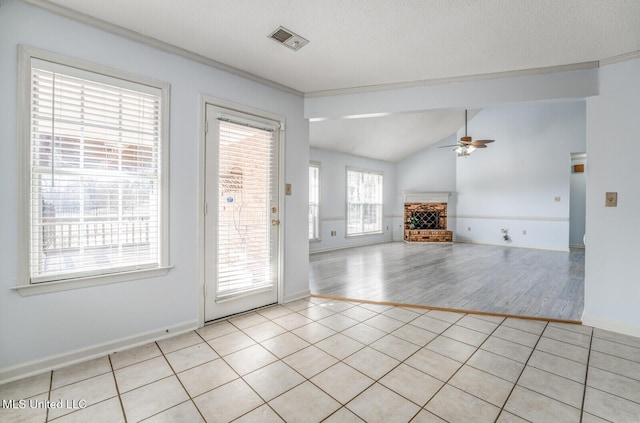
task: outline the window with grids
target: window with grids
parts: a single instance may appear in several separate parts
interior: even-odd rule
[[[382,233],[383,207],[383,174],[380,172],[347,168],[347,235],[358,235]]]
[[[84,69],[77,66],[30,56],[28,70],[29,119],[27,200],[28,270],[30,283],[50,282],[158,268],[167,265],[166,166],[166,145],[165,98],[168,94],[168,86],[152,86],[145,82],[132,80]]]
[[[309,217],[308,215],[309,223],[309,229],[308,236],[309,240],[320,240],[319,227],[319,217],[320,195],[320,164],[316,162],[312,162],[309,166]]]

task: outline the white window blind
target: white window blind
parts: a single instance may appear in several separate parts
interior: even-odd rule
[[[30,85],[30,173],[29,222],[30,244],[29,269],[31,283],[60,280],[159,267],[162,263],[162,181],[162,94],[161,89],[60,64],[32,58]]]
[[[319,239],[319,213],[320,191],[320,167],[319,163],[311,163],[309,167],[309,232],[308,234],[309,240],[315,240]]]
[[[382,196],[383,180],[383,176],[380,172],[347,169],[347,235],[359,235],[371,233],[378,233],[382,232],[383,195]]]
[[[225,118],[219,119],[219,155],[218,242],[217,290],[216,299],[223,300],[249,293],[273,288],[275,283],[276,257],[272,252],[275,245],[277,228],[270,223],[272,201],[276,201],[272,187],[275,155],[274,128],[266,127],[258,127],[259,123],[246,123],[233,116],[233,121]]]

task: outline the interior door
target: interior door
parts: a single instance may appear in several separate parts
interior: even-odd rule
[[[211,105],[206,105],[205,170],[205,320],[208,321],[278,302],[280,224],[279,219],[279,168],[278,159],[280,122]]]

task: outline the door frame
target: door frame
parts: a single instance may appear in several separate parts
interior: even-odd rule
[[[198,328],[203,327],[205,323],[205,291],[206,287],[205,272],[205,203],[206,195],[205,191],[206,165],[205,145],[206,105],[212,105],[258,116],[279,122],[280,126],[278,157],[278,178],[279,196],[278,200],[279,220],[283,223],[278,226],[278,256],[277,265],[278,269],[277,292],[277,303],[282,305],[284,297],[284,254],[285,248],[284,225],[286,221],[285,210],[285,174],[285,117],[282,115],[228,101],[200,93],[199,104],[197,166],[198,179],[197,186],[197,203],[196,208],[197,212],[197,274],[196,295],[198,306]]]

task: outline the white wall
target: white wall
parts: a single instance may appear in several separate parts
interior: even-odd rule
[[[570,246],[574,246],[583,247],[586,223],[586,173],[576,173],[572,171],[570,178],[570,233],[569,240]],[[571,163],[571,170],[573,166],[581,164],[586,166],[587,162],[586,158],[572,158]]]
[[[637,176],[638,118],[640,114],[640,58],[600,67],[600,95],[587,100],[587,143],[588,165],[586,169],[588,182],[587,191],[585,306],[583,321],[588,324],[640,336],[640,267],[638,263],[640,232],[640,190]],[[618,204],[617,208],[605,207],[605,192],[618,192]]]
[[[313,241],[309,243],[309,251],[322,251],[375,243],[391,241],[393,236],[392,231],[393,211],[395,207],[395,167],[393,163],[376,160],[314,148],[310,148],[310,160],[320,162],[321,166],[320,221],[320,241]],[[356,236],[346,237],[346,166],[383,172],[383,211],[384,217],[382,234]],[[336,231],[336,236],[331,236],[331,231]]]
[[[286,116],[286,181],[294,184],[293,195],[286,197],[285,222],[285,298],[308,292],[308,250],[306,212],[308,204],[308,124],[303,118],[303,99],[242,78],[78,23],[13,0],[2,1],[0,12],[0,195],[0,339],[0,380],[28,369],[36,371],[39,365],[46,367],[49,359],[82,358],[83,353],[96,352],[111,345],[142,340],[164,332],[165,328],[189,328],[197,324],[202,289],[198,287],[198,235],[197,217],[200,212],[198,186],[199,95],[204,94]],[[61,292],[24,297],[9,288],[17,284],[17,166],[16,114],[17,44],[24,44],[171,83],[170,162],[170,250],[172,269],[167,276]]]
[[[454,147],[448,148],[440,148],[438,147],[456,144],[456,135],[454,134],[417,153],[396,163],[396,201],[394,215],[399,217],[394,218],[394,241],[400,241],[404,240],[403,205],[403,191],[428,192],[447,191],[451,193],[447,209],[448,216],[456,216],[456,154],[452,151]],[[448,227],[452,230],[451,220],[448,219]]]
[[[531,103],[486,107],[468,122],[468,133],[475,139],[494,139],[495,143],[489,144],[487,149],[477,150],[469,157],[458,158],[456,170],[457,214],[455,221],[455,240],[459,241],[560,250],[568,250],[569,232],[570,153],[585,150],[585,101],[573,102]],[[508,228],[510,241],[505,243],[501,231]],[[464,135],[463,128],[457,136]]]

